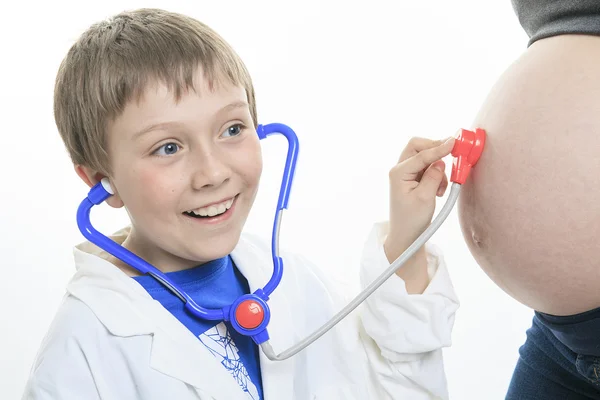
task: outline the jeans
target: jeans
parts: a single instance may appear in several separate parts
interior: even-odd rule
[[[524,344],[519,350],[519,358],[505,400],[579,400],[600,399],[600,308],[579,314],[568,316],[556,316],[535,312],[531,328],[527,329],[527,338]]]

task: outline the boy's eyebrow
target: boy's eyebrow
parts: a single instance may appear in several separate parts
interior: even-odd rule
[[[222,113],[228,111],[230,111],[234,109],[239,108],[249,107],[249,105],[247,102],[243,101],[237,101],[223,107],[222,109],[218,111],[218,113]]]
[[[172,122],[162,122],[151,125],[137,132],[133,135],[132,139],[136,139],[144,134],[149,132],[155,130],[175,125],[180,125],[176,120]],[[220,114],[239,108],[249,107],[248,103],[244,101],[236,101],[225,106],[219,110],[216,114]]]

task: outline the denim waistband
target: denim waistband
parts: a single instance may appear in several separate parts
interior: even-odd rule
[[[579,314],[564,316],[556,316],[542,313],[536,311],[535,314],[538,320],[553,333],[555,337],[572,351],[578,354],[600,357],[600,308],[596,308]]]

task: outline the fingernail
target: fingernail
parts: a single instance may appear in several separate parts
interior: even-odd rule
[[[444,144],[447,144],[453,140],[455,138],[452,136],[448,138],[444,141]]]

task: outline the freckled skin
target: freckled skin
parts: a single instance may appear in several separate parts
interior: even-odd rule
[[[538,41],[507,69],[490,92],[474,121],[474,127],[481,127],[487,131],[487,140],[483,155],[464,186],[458,204],[459,217],[464,237],[474,258],[495,283],[515,299],[536,310],[557,315],[569,315],[600,307],[600,124],[600,37],[565,35]]]

